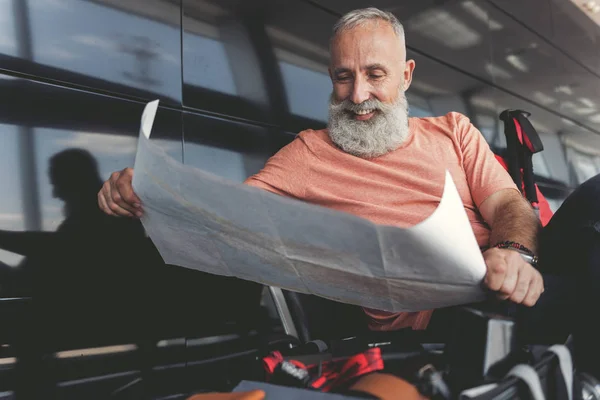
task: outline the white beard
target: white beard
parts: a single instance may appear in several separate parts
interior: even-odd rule
[[[329,112],[328,133],[333,143],[347,153],[363,158],[373,158],[378,157],[398,148],[406,139],[409,133],[408,124],[408,105],[404,90],[399,90],[398,98],[394,104],[387,104],[374,99],[370,99],[360,104],[355,104],[348,100],[336,104],[332,95],[330,99]],[[378,110],[368,121],[354,120],[355,112],[370,109]]]

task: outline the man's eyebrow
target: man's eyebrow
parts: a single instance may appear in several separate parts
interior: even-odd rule
[[[377,63],[373,64],[371,64],[366,67],[367,70],[380,69],[386,71],[387,71],[387,69],[384,65]]]
[[[366,70],[369,70],[380,69],[387,72],[387,68],[382,64],[378,63],[373,63],[375,64],[370,64],[365,67]],[[334,74],[339,74],[344,73],[351,72],[351,69],[344,67],[334,68]]]
[[[350,70],[349,68],[345,68],[341,67],[339,68],[335,68],[334,70],[334,74],[340,74],[346,72],[350,72]]]

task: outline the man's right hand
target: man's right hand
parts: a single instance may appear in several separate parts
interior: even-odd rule
[[[141,201],[134,192],[132,186],[133,168],[125,168],[124,170],[112,173],[110,178],[104,183],[102,188],[98,194],[98,203],[101,210],[107,214],[113,216],[142,217]]]

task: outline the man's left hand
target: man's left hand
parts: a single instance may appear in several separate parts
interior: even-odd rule
[[[543,279],[540,273],[532,266],[523,259],[519,253],[513,250],[505,249],[491,248],[483,253],[484,259],[487,267],[487,271],[484,282],[489,289],[498,293],[498,297],[503,300],[508,299],[515,303],[531,307],[535,305],[541,294],[544,290]]]

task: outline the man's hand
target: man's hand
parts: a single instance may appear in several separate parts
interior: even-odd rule
[[[529,307],[535,305],[541,294],[544,290],[542,276],[537,270],[523,259],[519,253],[513,250],[505,249],[491,248],[483,253],[484,259],[487,266],[487,273],[485,277],[484,282],[489,289],[498,293],[498,297],[503,300],[508,299],[518,304],[522,304]]]
[[[133,168],[125,168],[124,170],[112,173],[110,179],[105,182],[98,194],[98,202],[100,209],[108,215],[117,216],[138,217],[142,217],[141,201],[134,192],[132,186]]]

